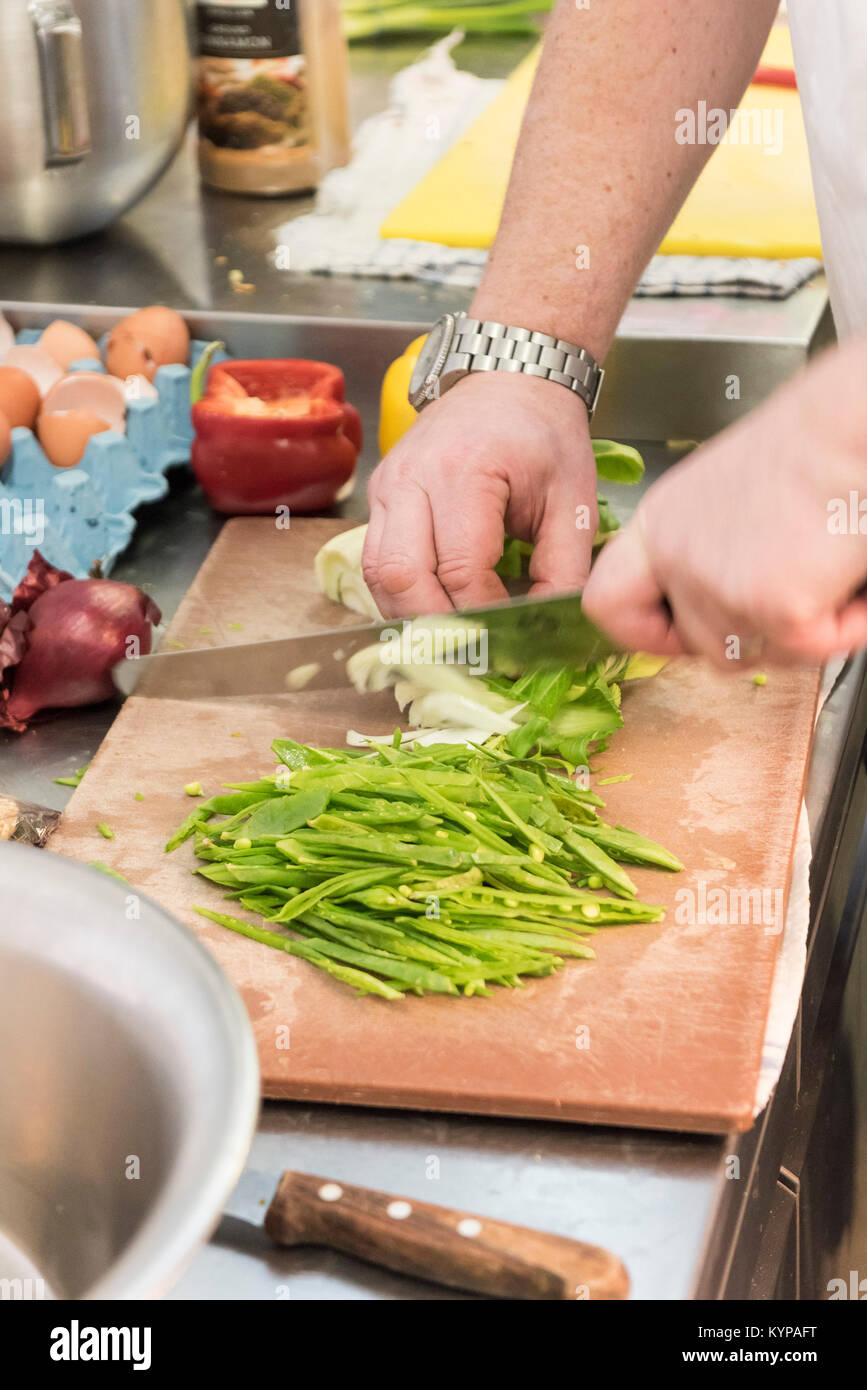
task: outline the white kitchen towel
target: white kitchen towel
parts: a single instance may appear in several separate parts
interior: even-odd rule
[[[488,256],[485,250],[449,247],[430,242],[380,238],[379,227],[389,211],[400,202],[490,102],[504,83],[458,70],[449,53],[462,36],[457,31],[433,46],[418,62],[400,71],[391,82],[388,109],[367,119],[356,133],[352,162],[324,176],[314,211],[283,224],[277,231],[276,265],[289,272],[394,279],[411,279],[464,289],[477,287]],[[733,295],[741,297],[784,298],[818,271],[822,264],[814,259],[783,260],[690,256],[655,256],[635,289],[639,296],[690,296]]]
[[[806,804],[802,804],[796,835],[789,895],[783,935],[776,963],[754,1108],[754,1118],[758,1116],[771,1099],[785,1059],[798,1010],[804,980],[810,916],[809,879],[812,851]],[[845,664],[846,657],[837,657],[828,662],[823,673],[818,709],[820,713]]]
[[[390,242],[379,237],[379,228],[386,214],[395,207],[481,113],[503,86],[503,82],[480,78],[456,68],[449,52],[462,37],[452,33],[429,49],[418,62],[398,72],[390,83],[388,108],[364,120],[355,135],[352,160],[347,166],[330,171],[321,182],[314,212],[290,220],[277,229],[276,264],[282,268],[297,272],[410,278],[412,273],[405,261],[403,248],[414,243]],[[439,246],[446,267],[467,254]],[[485,253],[468,253],[473,258]]]

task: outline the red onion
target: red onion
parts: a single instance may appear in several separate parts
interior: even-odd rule
[[[131,585],[107,580],[78,580],[66,578],[61,582],[56,580],[31,601],[27,612],[30,622],[26,650],[12,676],[11,693],[0,711],[0,724],[19,729],[40,709],[78,706],[101,701],[115,694],[110,668],[133,651],[140,655],[148,654],[151,644],[151,625],[160,622],[160,611],[149,597]]]
[[[61,583],[71,580],[73,576],[68,572],[60,570],[45,560],[38,550],[34,550],[25,575],[19,582],[14,592],[11,603],[11,611],[13,615],[23,610],[28,610],[39,596],[47,590]]]
[[[31,623],[26,610],[13,613],[9,606],[0,601],[0,684],[1,686],[6,670],[18,666],[27,648],[27,633]]]

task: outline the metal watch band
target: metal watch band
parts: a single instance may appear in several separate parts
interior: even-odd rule
[[[571,390],[583,400],[591,417],[596,407],[605,373],[590,353],[573,343],[538,332],[471,318],[459,313],[455,318],[454,336],[441,373],[441,390],[445,390],[466,373],[482,371],[503,371],[533,375],[554,381]]]

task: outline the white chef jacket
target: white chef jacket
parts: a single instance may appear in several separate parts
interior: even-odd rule
[[[841,338],[867,332],[867,0],[788,0],[788,13],[810,153],[813,182],[822,235],[823,251],[837,331]]]

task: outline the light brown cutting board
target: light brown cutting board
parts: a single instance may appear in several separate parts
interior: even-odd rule
[[[631,771],[633,780],[602,789],[608,818],[660,840],[688,866],[681,875],[635,871],[641,896],[668,907],[665,923],[605,929],[595,937],[596,961],[568,963],[556,976],[480,999],[411,997],[397,1003],[358,997],[308,964],[243,939],[195,915],[192,904],[222,907],[221,891],[190,872],[194,861],[190,844],[167,857],[163,844],[191,807],[183,786],[198,779],[210,794],[225,780],[249,780],[273,768],[268,744],[279,734],[310,742],[342,743],[346,727],[385,733],[398,723],[393,697],[303,693],[266,701],[189,703],[129,699],[66,810],[53,849],[84,860],[103,860],[180,917],[205,941],[243,994],[257,1035],[266,1096],[714,1131],[749,1127],[779,933],[757,924],[715,926],[685,919],[679,891],[715,887],[785,891],[818,690],[814,671],[773,671],[760,689],[744,675],[726,678],[688,661],[624,689],[625,726],[602,761],[605,776]],[[190,647],[259,640],[358,620],[316,594],[311,561],[320,544],[346,524],[332,520],[298,520],[287,533],[264,519],[238,519],[226,525],[173,622],[169,636]],[[106,842],[95,828],[107,821],[117,837]]]

